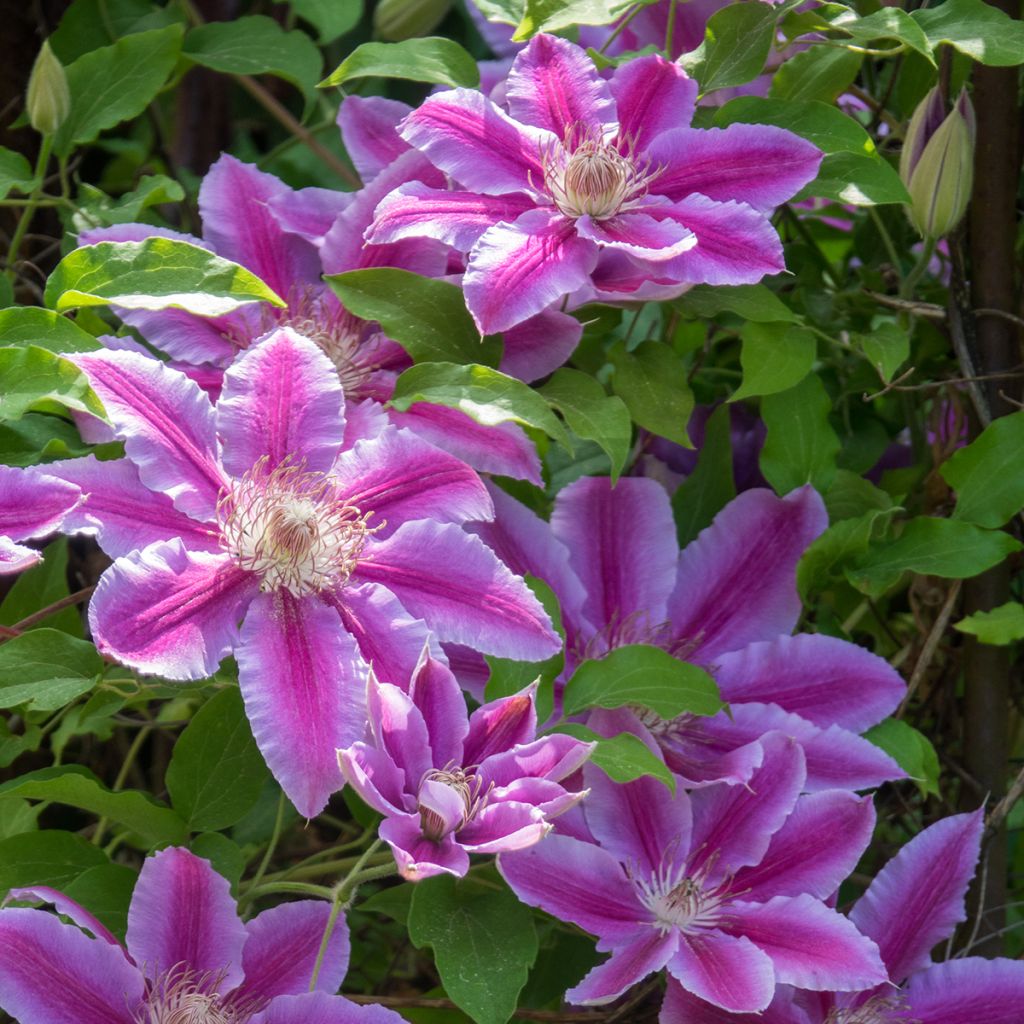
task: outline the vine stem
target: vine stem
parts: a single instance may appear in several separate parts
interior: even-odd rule
[[[273,831],[268,845],[250,885],[254,890],[258,888],[260,882],[265,874],[278,843],[282,829],[284,814],[287,804],[287,798],[282,790],[279,799]]]
[[[35,168],[36,183],[19,219],[8,251],[6,277],[13,284],[16,279],[15,265],[18,259],[20,248],[35,211],[42,198],[44,173],[49,162],[53,145],[53,134],[46,134],[42,138]]]
[[[900,298],[904,300],[912,299],[917,285],[927,268],[935,251],[937,239],[928,236],[924,242],[921,254],[916,263],[904,280],[900,292]]]
[[[27,630],[54,614],[66,608],[79,604],[88,598],[95,589],[95,585],[90,585],[60,599],[15,623],[11,628],[20,631]]]
[[[118,792],[122,787],[127,779],[128,774],[143,744],[153,729],[149,726],[144,726],[136,733],[126,754],[122,765],[112,787],[112,792]],[[107,816],[99,818],[92,840],[93,845],[100,846],[108,821]]]

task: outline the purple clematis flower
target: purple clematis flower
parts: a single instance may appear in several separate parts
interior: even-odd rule
[[[683,127],[692,117],[698,86],[677,66],[654,54],[627,62],[605,82],[583,50],[560,38],[538,34],[515,59],[507,84],[508,113],[478,92],[460,88],[431,96],[402,123],[401,135],[462,187],[447,192],[418,182],[402,186],[382,202],[367,239],[376,245],[418,236],[432,237],[469,254],[464,282],[467,304],[483,333],[503,331],[571,294],[574,302],[675,296],[694,283],[749,284],[784,268],[780,241],[767,214],[814,177],[822,155],[816,147],[780,127],[739,124],[713,131]]]
[[[217,1024],[401,1024],[402,1018],[381,1006],[360,1006],[334,994],[345,976],[349,957],[349,936],[343,921],[336,927],[327,946],[314,992],[309,987],[331,906],[323,901],[299,901],[273,907],[244,924],[239,918],[227,883],[206,861],[181,848],[168,848],[149,858],[143,866],[131,900],[125,946],[87,910],[63,894],[46,886],[11,890],[8,899],[45,901],[74,923],[66,925],[48,911],[24,908],[0,909],[0,1006],[23,1024],[164,1024],[171,1021]]]
[[[729,503],[695,541],[679,552],[669,497],[657,481],[645,478],[624,478],[613,488],[608,478],[583,478],[562,489],[555,501],[550,527],[509,496],[493,489],[497,520],[472,527],[514,570],[547,579],[560,599],[567,635],[567,671],[584,658],[599,658],[613,648],[636,643],[652,644],[709,669],[732,713],[663,721],[650,713],[594,712],[591,724],[601,732],[640,731],[656,739],[669,767],[692,786],[720,780],[743,784],[760,763],[759,736],[776,729],[798,740],[805,751],[808,789],[867,788],[905,775],[892,758],[858,735],[893,711],[906,691],[901,677],[885,660],[852,643],[821,634],[792,634],[802,608],[795,583],[796,564],[806,547],[827,525],[822,499],[808,485],[780,499],[765,489],[748,490]]]
[[[534,687],[483,705],[467,718],[463,695],[451,671],[424,651],[407,690],[370,678],[367,701],[373,743],[358,742],[337,753],[343,775],[367,803],[386,817],[378,832],[391,847],[401,875],[413,882],[442,872],[462,877],[469,868],[469,853],[489,854],[524,849],[540,841],[553,828],[547,821],[576,804],[586,794],[568,791],[558,783],[579,769],[594,746],[560,733],[537,739]]]
[[[933,964],[930,957],[933,946],[952,935],[956,925],[966,919],[964,897],[978,860],[983,818],[981,811],[945,818],[926,829],[904,847],[876,878],[848,915],[861,932],[876,941],[891,980],[901,987],[889,985],[853,995],[848,993],[780,991],[764,1016],[724,1013],[705,1005],[670,980],[660,1024],[961,1024],[1019,1024],[1024,1003],[1024,961],[968,957]]]
[[[598,949],[613,954],[566,994],[572,1003],[602,1004],[616,999],[634,984],[663,967],[687,992],[720,1008],[757,1013],[769,1005],[778,983],[816,990],[861,990],[886,981],[876,945],[826,903],[867,845],[875,819],[869,800],[836,790],[801,797],[805,760],[798,744],[776,732],[762,736],[763,761],[746,786],[712,785],[687,795],[680,785],[670,799],[661,783],[648,777],[619,786],[589,768],[584,771],[592,792],[582,808],[589,836],[555,834],[533,850],[498,857],[499,868],[518,898],[599,936]]]
[[[0,465],[0,575],[18,573],[40,562],[43,556],[40,552],[19,542],[45,537],[59,529],[66,515],[78,505],[82,496],[80,490],[74,485],[48,475],[44,469],[36,467],[23,468]]]
[[[158,361],[133,352],[96,352],[74,357],[103,401],[128,459],[102,463],[90,458],[53,465],[50,471],[78,485],[89,495],[64,528],[97,531],[100,545],[117,560],[102,576],[90,605],[90,622],[98,647],[132,668],[182,681],[212,675],[223,656],[235,651],[241,690],[257,742],[271,770],[301,813],[315,816],[342,782],[334,751],[363,736],[365,678],[370,663],[382,679],[406,679],[430,634],[501,656],[529,660],[550,655],[561,645],[538,601],[480,540],[464,532],[458,524],[492,515],[492,503],[478,476],[463,463],[415,436],[390,426],[369,437],[353,436],[335,369],[313,342],[282,327],[251,348],[226,371],[221,398],[215,407],[194,382]]]

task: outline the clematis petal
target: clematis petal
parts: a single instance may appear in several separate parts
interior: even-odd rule
[[[181,680],[200,679],[213,674],[238,640],[238,623],[247,605],[258,592],[258,581],[250,574],[238,569],[226,555],[189,551],[178,538],[160,542],[119,559],[102,575],[89,605],[89,622],[98,648],[136,670]]]
[[[217,976],[222,992],[231,989],[243,980],[242,953],[246,940],[246,928],[238,916],[228,881],[215,871],[208,861],[181,847],[170,847],[155,854],[144,863],[134,890],[129,909],[126,944],[129,952],[151,980],[158,974],[179,966],[198,975]]]
[[[623,942],[649,926],[652,920],[650,913],[639,901],[632,885],[616,858],[597,846],[555,833],[528,850],[499,856],[497,864],[501,873],[520,900],[530,906],[538,907],[564,921],[569,921],[600,937],[606,943]]]
[[[745,936],[770,957],[778,982],[816,991],[854,991],[868,988],[886,981],[887,975],[874,942],[860,933],[848,919],[809,895],[777,896],[764,903],[730,902],[728,918],[721,927],[731,934]]]
[[[1000,958],[991,960],[977,957],[970,957],[936,964],[912,976],[905,990],[909,1011],[914,1021],[923,1024],[1018,1024],[1024,1002],[1024,962]]]
[[[14,541],[43,537],[59,528],[66,514],[80,504],[83,496],[73,481],[67,482],[58,475],[51,475],[50,466],[43,470],[33,467],[29,469],[0,465],[0,534]]]
[[[663,932],[653,927],[641,931],[629,940],[613,945],[610,959],[591,970],[579,984],[566,992],[566,1000],[571,1003],[589,1005],[600,1005],[612,1002],[632,986],[671,961],[680,943],[679,934],[674,930]]]
[[[695,193],[723,202],[738,200],[760,211],[769,211],[789,199],[817,175],[822,153],[815,145],[787,130],[769,125],[734,124],[722,129],[697,129],[681,127],[665,132],[651,142],[647,154],[653,164],[665,167],[656,182],[657,192],[674,200],[682,200]]]
[[[406,774],[406,790],[415,794],[420,781],[433,768],[443,766],[432,764],[430,738],[425,720],[409,695],[396,685],[375,682],[371,677],[367,690],[367,709],[369,722],[377,747],[388,755],[394,764]]]
[[[775,988],[775,973],[770,959],[765,953],[743,936],[729,935],[717,930],[701,930],[681,937],[677,953],[668,963],[668,973],[690,992],[717,1007],[736,1012],[760,1012],[770,1004]]]
[[[489,195],[499,195],[519,191],[530,192],[545,179],[541,156],[544,147],[556,144],[558,138],[549,131],[518,123],[478,91],[459,88],[434,94],[402,122],[400,133],[404,140],[425,154],[438,167],[469,190]]]
[[[667,605],[675,637],[698,644],[694,658],[706,664],[749,643],[792,631],[801,607],[795,581],[796,565],[807,545],[827,527],[827,515],[821,498],[808,484],[781,499],[765,489],[745,491],[723,508],[712,523],[680,554],[676,587]]]
[[[871,798],[839,789],[801,796],[784,824],[772,837],[765,855],[756,866],[741,869],[735,876],[735,889],[751,900],[762,900],[774,895],[792,896],[807,893],[821,900],[831,897],[854,868],[870,841],[876,818]]]
[[[569,41],[549,34],[541,33],[533,37],[528,44],[516,57],[508,76],[506,94],[509,113],[518,121],[548,130],[561,140],[580,130],[599,131],[616,120],[615,107],[608,85],[600,76],[593,62],[582,49]]]
[[[575,318],[559,311],[548,309],[506,330],[503,335],[504,349],[500,367],[501,371],[530,383],[546,376],[564,364],[576,349],[582,336],[582,324]]]
[[[450,668],[431,654],[429,647],[425,645],[416,667],[412,672],[408,691],[410,697],[422,716],[429,736],[434,765],[442,765],[461,762],[463,754],[463,742],[470,726],[466,718],[466,703],[460,687]]]
[[[183,310],[167,309],[156,311],[118,309],[118,314],[125,323],[134,328],[152,345],[173,358],[188,365],[207,364],[225,366],[254,338],[262,332],[263,315],[256,314],[251,305],[218,317],[202,317]]]
[[[478,538],[468,535],[456,525],[423,521],[406,523],[387,540],[369,543],[352,579],[379,583],[388,588],[411,614],[422,617],[441,640],[465,644],[495,656],[531,661],[542,660],[556,652],[562,645],[542,607],[520,578],[514,576]]]
[[[307,992],[318,957],[322,939],[332,910],[328,901],[301,900],[280,905],[263,911],[245,925],[247,936],[242,953],[244,981],[232,994],[233,1001],[264,999]],[[333,993],[340,987],[348,967],[350,942],[347,924],[343,919],[336,922],[320,964],[316,990]]]
[[[42,553],[35,549],[15,543],[7,537],[0,536],[0,574],[4,575],[18,573],[42,562]]]
[[[537,726],[535,703],[535,684],[512,696],[497,699],[485,704],[472,713],[469,719],[469,730],[464,742],[463,763],[478,765],[493,756],[534,740]]]
[[[103,551],[114,559],[157,542],[179,537],[190,551],[220,552],[219,531],[201,523],[179,511],[165,494],[150,490],[142,484],[136,466],[128,459],[101,461],[91,456],[49,464],[47,471],[81,489],[84,499],[64,519],[63,532],[95,535]]]
[[[523,214],[513,223],[498,223],[484,232],[471,251],[463,284],[467,305],[481,333],[490,334],[506,330],[531,318],[583,285],[596,264],[599,247],[577,233],[574,223],[555,211],[535,208]]]
[[[395,1012],[380,1005],[360,1005],[342,997],[321,992],[281,996],[272,1000],[265,1010],[253,1019],[253,1024],[404,1024],[404,1019]]]
[[[344,784],[335,752],[362,738],[365,725],[366,668],[353,638],[344,629],[335,610],[312,595],[298,598],[286,591],[259,595],[250,606],[243,625],[237,655],[240,687],[254,736],[269,768],[301,815],[311,818],[323,810],[330,795]]]
[[[463,877],[469,869],[469,857],[467,852],[455,842],[450,834],[438,843],[425,838],[422,834],[419,815],[413,815],[386,818],[379,827],[379,835],[391,847],[400,875],[411,882],[441,874],[450,874],[456,877]]]
[[[457,842],[470,853],[493,854],[518,851],[529,848],[542,840],[553,827],[545,822],[543,811],[528,803],[509,800],[491,802],[475,815],[471,821],[457,832]]]
[[[75,355],[72,360],[86,373],[118,435],[124,440],[126,454],[138,466],[140,479],[150,488],[167,494],[179,510],[203,522],[215,518],[217,500],[227,481],[218,463],[213,406],[201,389],[184,375],[147,356],[127,351],[100,351]]]
[[[835,724],[860,733],[895,711],[906,690],[902,677],[882,658],[854,644],[823,634],[798,634],[755,643],[715,658],[715,677],[725,701],[773,703],[823,728]]]
[[[300,237],[318,247],[322,246],[325,237],[339,216],[347,210],[354,200],[355,193],[347,193],[319,187],[308,187],[280,194],[271,198],[268,204],[270,212],[283,231]]]
[[[347,152],[363,182],[367,183],[409,149],[398,133],[398,125],[413,109],[403,102],[376,96],[347,95],[339,106],[337,121]]]
[[[775,997],[765,1010],[754,1014],[736,1014],[713,1005],[689,992],[670,975],[667,980],[666,992],[659,1018],[659,1024],[821,1024],[820,1018],[816,1022],[801,1009],[792,1004],[792,1000],[785,990],[777,989]]]
[[[586,215],[576,220],[576,228],[581,237],[588,239],[605,248],[620,250],[631,257],[651,263],[657,263],[674,259],[694,248],[699,243],[696,234],[677,220],[665,217],[659,219],[642,209],[624,211],[613,217],[598,221]]]
[[[496,787],[507,787],[522,779],[545,779],[559,782],[579,769],[589,756],[594,745],[576,739],[565,734],[553,733],[539,739],[490,756],[480,765],[479,774],[487,785],[492,784]]]
[[[129,962],[120,948],[88,937],[76,927],[64,924],[48,912],[30,909],[8,908],[0,911],[0,1006],[15,1019],[36,1024],[135,1024],[135,1011],[143,999],[144,980],[140,971]]]
[[[409,432],[389,427],[373,438],[361,440],[338,457],[333,474],[339,496],[365,514],[374,513],[370,526],[381,526],[376,536],[381,539],[390,536],[406,522],[429,519],[441,522],[458,523],[476,519],[490,519],[493,515],[492,502],[479,476],[461,461]]]
[[[929,964],[931,948],[951,934],[956,925],[966,919],[964,897],[978,861],[984,814],[979,811],[948,817],[930,826],[909,842],[878,874],[850,913],[850,919],[863,933],[877,942],[890,977],[896,983]]]
[[[644,642],[644,630],[649,634],[665,620],[666,601],[673,589],[678,548],[670,503],[664,490],[654,479],[637,477],[622,478],[614,488],[606,477],[583,477],[559,491],[551,519],[551,531],[569,550],[570,564],[588,594],[582,611],[595,626],[608,632],[610,645]]]
[[[96,938],[122,949],[121,943],[102,922],[83,906],[61,892],[50,887],[37,885],[9,889],[4,899],[5,903],[9,901],[40,901],[52,904],[58,913],[69,918],[76,925],[91,932]]]
[[[366,804],[386,817],[410,811],[415,804],[411,794],[407,795],[403,790],[407,780],[404,772],[398,767],[387,753],[366,743],[358,742],[338,751],[338,764],[346,782],[352,786]]]
[[[621,64],[614,72],[609,86],[618,111],[620,139],[628,140],[636,153],[643,153],[655,138],[663,132],[689,123],[695,110],[698,86],[679,66],[657,54],[649,54]]]
[[[217,430],[222,442],[224,466],[233,476],[241,476],[266,456],[268,471],[288,460],[303,462],[306,470],[321,473],[330,470],[340,449],[344,432],[344,398],[336,369],[315,343],[288,328],[277,328],[239,358],[225,374],[222,392],[216,411]]]
[[[206,174],[199,192],[199,205],[205,239],[217,253],[248,268],[284,299],[297,288],[319,281],[320,266],[315,247],[299,236],[285,232],[271,211],[270,202],[291,195],[291,189],[277,178],[224,153]]]

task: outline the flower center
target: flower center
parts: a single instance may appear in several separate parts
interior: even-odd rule
[[[178,967],[168,972],[157,982],[136,1018],[137,1024],[246,1024],[266,1005],[266,999],[250,1000],[234,1000],[229,996],[223,996],[217,991],[224,975],[200,974]]]
[[[371,373],[375,369],[373,336],[368,337],[367,324],[343,309],[328,310],[323,303],[310,301],[298,306],[290,317],[281,324],[312,340],[334,364],[346,399],[359,399],[365,397],[365,388]]]
[[[908,1008],[901,994],[893,996],[875,996],[861,1006],[849,1008],[833,1008],[825,1019],[824,1024],[920,1024],[919,1020],[908,1015]]]
[[[367,525],[374,512],[365,513],[338,497],[333,479],[325,474],[305,471],[303,466],[286,460],[270,471],[266,457],[260,459],[221,499],[217,506],[223,546],[241,567],[260,576],[263,592],[284,589],[298,596],[344,586],[356,567],[367,537],[385,524]]]
[[[709,884],[709,876],[717,857],[712,857],[695,872],[688,874],[685,868],[681,869],[663,866],[647,880],[634,878],[634,882],[641,900],[655,916],[658,929],[665,933],[675,928],[689,934],[720,925],[725,918],[724,908],[735,893],[729,893],[731,878],[715,884]]]
[[[483,780],[475,774],[474,769],[450,765],[442,769],[434,769],[427,772],[419,786],[428,781],[441,783],[455,791],[461,799],[463,807],[460,821],[452,828],[449,822],[434,809],[421,803],[419,807],[422,831],[425,837],[436,842],[452,831],[457,831],[466,825],[486,804],[487,794],[481,792]]]

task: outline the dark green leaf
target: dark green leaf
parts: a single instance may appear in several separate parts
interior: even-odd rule
[[[394,43],[372,42],[364,43],[349,54],[337,69],[319,84],[321,88],[340,85],[357,78],[393,78],[474,88],[479,85],[479,70],[472,56],[455,41],[438,37],[427,37]]]
[[[0,462],[9,465],[26,466],[88,454],[95,449],[82,442],[76,426],[57,416],[34,413],[27,413],[18,420],[6,423],[0,422]]]
[[[762,398],[761,414],[767,428],[767,436],[760,458],[761,472],[780,496],[808,482],[823,492],[834,478],[840,443],[828,420],[832,403],[820,380],[814,375],[810,375],[794,388]]]
[[[48,39],[55,53],[65,67],[89,51],[107,47],[113,39],[166,26],[184,20],[183,15],[172,7],[157,10],[150,0],[75,0],[64,13],[56,30]]]
[[[699,449],[697,465],[671,498],[679,546],[684,547],[697,537],[701,530],[710,525],[715,516],[736,494],[732,458],[730,409],[726,406],[721,406],[712,413],[705,426],[704,442]]]
[[[851,335],[851,342],[859,346],[875,367],[884,383],[889,383],[901,365],[910,357],[910,340],[907,332],[894,323],[884,322],[875,327],[870,333]]]
[[[36,183],[32,168],[28,161],[22,154],[0,146],[0,199],[5,198],[13,189],[25,194],[32,191]]]
[[[193,839],[189,846],[190,850],[198,856],[210,861],[215,871],[231,883],[233,893],[237,894],[238,884],[245,869],[246,857],[239,845],[219,832],[204,832]]]
[[[596,744],[589,760],[616,783],[627,783],[645,776],[655,777],[673,794],[676,788],[675,778],[662,759],[655,755],[638,736],[625,732],[609,738],[601,736],[585,726],[573,723],[559,725],[557,731]]]
[[[138,877],[135,871],[126,866],[118,864],[100,864],[85,871],[75,879],[63,890],[67,896],[79,903],[92,913],[118,938],[123,941],[125,937],[129,904]]]
[[[54,629],[42,627],[27,632],[0,645],[0,707],[6,708],[26,704],[34,710],[50,711],[59,709],[82,694],[92,689],[104,669],[102,659],[92,644]]]
[[[863,59],[861,55],[840,47],[819,44],[789,57],[774,74],[770,90],[771,98],[776,99],[833,102],[856,78]]]
[[[673,303],[686,315],[703,319],[711,318],[725,312],[733,313],[745,320],[760,322],[798,322],[800,318],[765,285],[719,286],[699,285],[691,289]]]
[[[742,385],[731,397],[731,401],[788,390],[804,379],[811,370],[815,359],[817,346],[814,334],[808,329],[793,325],[776,323],[760,324],[749,321],[741,330],[742,346],[740,360],[743,371]]]
[[[99,847],[68,831],[46,830],[19,834],[0,841],[0,893],[6,893],[9,888],[33,886],[49,886],[63,891],[72,881],[91,868],[109,863],[107,855]],[[5,801],[4,805],[15,806],[15,801]]]
[[[812,196],[834,199],[850,205],[865,206],[909,202],[909,196],[896,170],[880,157],[840,152],[827,155],[820,166],[818,176],[797,195],[796,199]]]
[[[612,382],[616,394],[624,401],[634,422],[648,431],[685,446],[691,446],[687,431],[688,421],[693,410],[694,400],[687,378],[687,370],[681,358],[669,347],[659,342],[646,341],[632,351],[627,351],[624,344],[619,344],[608,354],[616,369]]]
[[[947,0],[933,7],[914,11],[911,16],[924,31],[933,48],[945,42],[975,60],[990,66],[1013,66],[1024,63],[1024,23],[1010,17],[1003,11],[981,0]]]
[[[332,42],[352,29],[359,23],[364,12],[364,0],[274,0],[278,3],[286,2],[297,15],[316,29],[320,42],[324,44]]]
[[[939,796],[938,782],[940,771],[938,757],[930,741],[920,732],[901,720],[889,718],[875,726],[865,734],[865,738],[890,755],[917,784],[924,795]]]
[[[67,539],[62,537],[52,542],[45,548],[43,561],[20,574],[0,604],[0,625],[10,626],[68,596],[67,569],[68,564]],[[61,610],[41,621],[43,625],[80,638],[83,633],[81,616],[73,606]]]
[[[681,58],[680,62],[687,72],[697,80],[703,93],[726,87],[742,85],[755,79],[763,70],[773,42],[778,12],[771,4],[742,2],[732,4],[716,12],[708,19],[703,40],[699,47]]]

